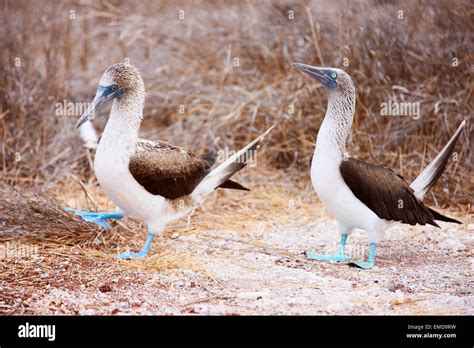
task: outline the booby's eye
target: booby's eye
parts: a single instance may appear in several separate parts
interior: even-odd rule
[[[332,73],[331,75],[334,80],[337,76],[337,74],[336,73]]]
[[[117,85],[113,85],[112,87],[111,85],[111,89],[114,91],[115,91],[119,88],[118,87]]]

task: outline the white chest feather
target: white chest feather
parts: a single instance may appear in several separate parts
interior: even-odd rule
[[[98,146],[94,163],[95,169],[95,173],[101,187],[111,200],[126,213],[143,219],[148,222],[157,218],[165,201],[163,197],[153,195],[146,191],[134,178],[129,170],[129,162],[130,156],[134,153],[138,134],[139,121],[138,125],[128,122],[125,117],[121,117],[120,112],[113,108],[102,137]]]
[[[326,117],[319,131],[311,168],[311,180],[316,193],[331,215],[335,217],[339,223],[345,226],[347,230],[354,228],[364,229],[369,232],[374,229],[375,225],[379,219],[373,212],[354,195],[343,179],[340,172],[340,164],[344,156],[344,149],[335,142],[335,139],[342,139],[345,134],[336,134],[337,131],[342,132],[340,128],[335,127],[334,122],[329,118]]]

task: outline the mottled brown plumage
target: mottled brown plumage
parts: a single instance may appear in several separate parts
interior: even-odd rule
[[[130,64],[124,63],[118,63],[112,65],[107,68],[102,77],[102,82],[110,84],[116,84],[120,87],[123,92],[125,96],[130,93],[137,93],[144,94],[144,84],[141,75],[136,67]]]

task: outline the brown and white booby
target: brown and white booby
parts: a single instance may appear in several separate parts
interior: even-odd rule
[[[464,120],[449,142],[436,157],[422,172],[411,185],[389,168],[375,165],[349,157],[346,152],[346,142],[351,129],[355,111],[356,97],[354,85],[349,75],[341,69],[315,67],[298,63],[292,65],[319,81],[328,93],[328,108],[318,134],[311,166],[311,179],[315,191],[331,215],[335,217],[338,223],[338,229],[341,236],[339,251],[336,255],[323,255],[308,251],[307,255],[310,259],[342,262],[350,260],[344,253],[347,236],[355,229],[362,229],[368,233],[370,244],[369,261],[355,261],[350,264],[365,269],[374,267],[376,244],[382,237],[385,231],[398,222],[413,225],[422,225],[429,224],[439,227],[435,220],[457,223],[461,222],[436,212],[422,203],[424,196],[435,183],[442,173],[465,124]]]
[[[69,209],[86,220],[95,222],[105,227],[110,227],[104,219],[119,219],[126,215],[132,215],[145,221],[148,228],[148,239],[140,252],[127,252],[117,256],[121,258],[138,258],[147,255],[153,237],[157,234],[162,233],[168,223],[189,213],[201,203],[203,199],[217,188],[249,190],[239,184],[230,180],[231,176],[246,166],[248,159],[255,158],[253,153],[273,127],[269,129],[245,147],[212,170],[210,161],[198,156],[187,150],[164,142],[153,142],[139,138],[139,130],[142,119],[145,96],[145,88],[140,72],[134,66],[124,63],[118,63],[107,68],[102,77],[95,97],[87,111],[82,115],[77,124],[78,128],[93,116],[98,107],[109,101],[113,101],[111,112],[97,149],[94,164],[96,176],[101,187],[118,208],[115,213],[96,213]]]

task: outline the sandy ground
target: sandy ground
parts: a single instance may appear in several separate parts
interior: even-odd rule
[[[304,257],[305,250],[310,249],[320,252],[329,252],[337,248],[336,224],[313,196],[286,188],[274,187],[271,200],[265,196],[266,187],[257,185],[253,199],[240,192],[218,192],[193,214],[189,221],[180,221],[170,226],[165,234],[155,239],[148,259],[130,261],[114,259],[113,255],[128,248],[135,250],[140,248],[145,238],[144,228],[129,218],[109,230],[90,227],[95,239],[91,244],[56,242],[56,248],[41,247],[32,257],[4,257],[0,261],[0,313],[5,314],[70,314],[93,315],[151,314],[251,315],[256,314],[357,314],[474,314],[473,279],[473,248],[474,244],[472,216],[455,216],[465,223],[460,226],[442,223],[442,230],[431,227],[398,225],[388,232],[386,238],[379,246],[375,269],[366,271],[341,264],[311,261]],[[367,257],[368,245],[366,233],[356,232],[349,238],[347,251],[352,258]],[[11,232],[3,234],[3,242],[15,243],[10,226],[2,228]],[[39,231],[22,231],[21,243],[27,246],[31,234]],[[77,206],[83,204],[78,197]]]

